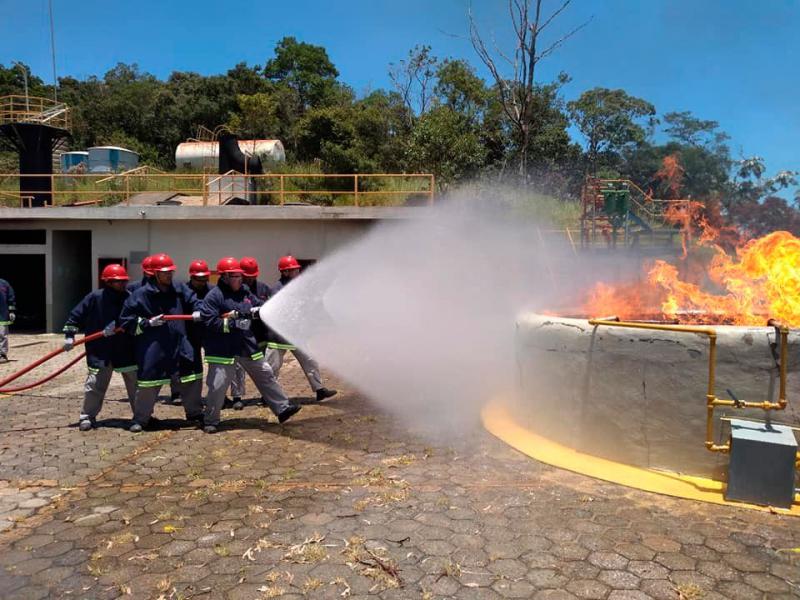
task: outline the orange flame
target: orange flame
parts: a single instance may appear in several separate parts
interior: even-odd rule
[[[701,235],[697,245],[713,248],[713,255],[710,260],[692,257],[692,262],[703,268],[692,272],[687,261],[681,261],[678,267],[663,260],[656,260],[648,267],[646,280],[637,284],[611,285],[599,282],[591,291],[582,309],[588,314],[604,316],[613,314],[623,318],[642,318],[655,312],[665,318],[704,323],[720,323],[742,325],[764,325],[767,318],[775,318],[792,327],[800,326],[800,239],[785,231],[777,231],[739,246],[732,255],[728,253],[717,243],[719,232],[708,226]]]
[[[664,157],[662,161],[662,167],[656,172],[655,177],[665,182],[672,198],[679,198],[685,171],[680,162],[679,155],[677,153]]]

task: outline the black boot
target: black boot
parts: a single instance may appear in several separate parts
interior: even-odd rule
[[[278,419],[281,424],[288,420],[294,415],[301,410],[301,405],[292,405],[277,415]]]
[[[332,389],[328,389],[323,387],[317,390],[316,395],[316,401],[321,402],[336,395],[339,391]]]

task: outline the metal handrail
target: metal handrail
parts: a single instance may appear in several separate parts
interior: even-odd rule
[[[32,122],[37,123],[50,123],[55,120],[54,126],[69,129],[70,121],[70,111],[67,105],[50,99],[36,96],[12,95],[0,96],[0,124]]]
[[[256,197],[278,197],[281,205],[285,203],[286,196],[309,194],[331,196],[354,196],[354,205],[359,205],[359,198],[380,196],[399,197],[420,194],[427,195],[428,204],[433,204],[435,191],[435,177],[431,174],[373,173],[359,174],[305,173],[266,173],[246,176],[254,181],[270,181],[278,184],[266,189],[257,189],[252,192]],[[206,203],[210,185],[226,178],[241,177],[245,175],[232,171],[209,179],[209,173],[178,173],[148,172],[159,170],[146,165],[128,171],[114,174],[74,173],[47,174],[53,183],[53,190],[32,191],[28,194],[51,194],[55,198],[67,196],[79,202],[112,194],[123,194],[122,201],[130,198],[131,193],[151,191],[183,193],[189,195],[201,195]],[[414,181],[424,179],[428,184],[411,189],[361,190],[361,183],[369,179],[399,179]],[[313,185],[298,183],[298,189],[289,189],[286,183],[295,180],[327,180],[338,179],[352,179],[353,185],[348,189],[313,189]],[[0,181],[9,178],[43,177],[35,174],[0,174]],[[118,190],[105,188],[111,181],[125,180],[125,188]],[[10,196],[19,197],[19,192],[4,190]],[[59,182],[65,182],[68,189],[59,189]],[[224,188],[230,189],[231,183]]]

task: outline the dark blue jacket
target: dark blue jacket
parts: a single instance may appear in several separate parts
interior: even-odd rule
[[[256,317],[253,320],[252,330],[257,342],[259,348],[262,350],[267,347],[268,343],[272,335],[267,327],[260,318]],[[271,288],[266,284],[257,280],[252,284],[247,284],[251,291],[258,298],[263,305],[272,295]]]
[[[119,318],[124,303],[130,295],[127,291],[117,292],[110,288],[106,287],[87,294],[80,303],[73,308],[62,331],[72,338],[77,331],[89,335],[101,331],[111,322],[119,327]],[[119,333],[110,337],[103,337],[86,344],[86,358],[89,369],[96,369],[112,365],[117,372],[136,370],[133,339],[125,333]]]
[[[151,280],[151,278],[147,276],[143,276],[140,281],[134,281],[130,282],[125,288],[131,293],[135,292],[138,289],[143,286]]]
[[[187,334],[190,342],[193,347],[195,354],[195,361],[199,360],[199,355],[202,345],[202,339],[205,328],[201,322],[193,322],[189,321],[186,323],[187,329]],[[190,282],[179,284],[185,287],[185,293],[195,295],[199,304],[201,303],[214,286],[210,283],[206,283],[205,287],[200,289],[199,291],[192,287]]]
[[[271,295],[274,295],[280,291],[286,285],[292,281],[292,279],[287,277],[281,277],[276,283],[271,286]]]
[[[248,356],[255,359],[263,357],[263,352],[259,350],[252,328],[245,330],[237,328],[233,320],[221,316],[233,310],[249,317],[250,309],[262,304],[259,298],[250,292],[249,288],[243,284],[239,290],[234,292],[221,278],[217,286],[208,293],[201,306],[202,321],[205,326],[203,345],[205,352],[205,362],[219,364],[232,364],[236,356]]]
[[[188,315],[199,309],[199,302],[194,294],[183,286],[174,284],[163,292],[152,280],[136,290],[124,304],[120,318],[121,325],[127,332],[135,337],[135,351],[140,387],[153,387],[169,383],[169,378],[176,372],[180,374],[182,381],[198,377],[198,373],[194,372],[195,355],[186,333],[186,320],[167,321],[163,326],[149,327],[146,320],[157,315]]]
[[[10,325],[10,313],[16,312],[15,299],[15,294],[13,289],[9,283],[5,280],[0,278],[0,325]]]

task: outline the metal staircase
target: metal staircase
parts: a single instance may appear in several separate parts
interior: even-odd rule
[[[588,177],[584,185],[581,197],[582,206],[581,221],[581,247],[585,249],[598,248],[617,248],[640,249],[647,247],[662,251],[674,247],[674,239],[678,232],[675,226],[664,220],[664,212],[673,201],[655,199],[630,180],[618,179],[603,179]]]

